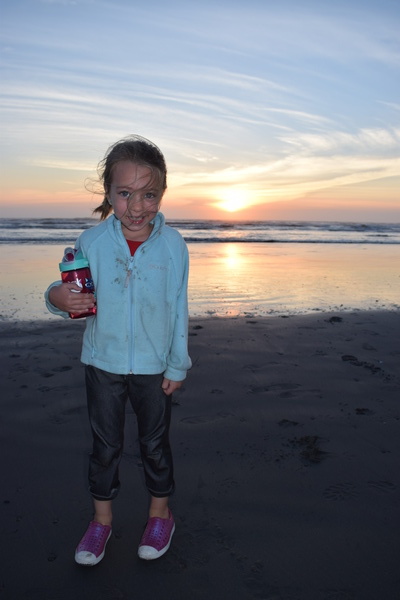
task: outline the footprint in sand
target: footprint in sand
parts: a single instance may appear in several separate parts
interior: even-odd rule
[[[396,485],[389,481],[368,481],[368,487],[379,492],[384,493],[389,493],[393,492],[397,489]]]
[[[203,329],[203,327],[199,325],[193,325],[191,329],[195,330],[199,330]],[[188,336],[197,336],[197,333],[189,332]]]
[[[293,427],[299,425],[299,422],[294,421],[286,419],[283,419],[277,423],[281,427]]]
[[[342,501],[352,499],[357,497],[358,493],[354,485],[350,483],[340,483],[329,486],[325,489],[322,495],[329,500]]]
[[[289,444],[293,447],[297,447],[301,449],[300,454],[301,458],[307,463],[317,464],[319,463],[328,456],[327,452],[322,450],[319,445],[322,440],[319,436],[307,435],[299,438],[295,437],[293,440],[288,440]]]
[[[384,374],[382,368],[371,363],[365,361],[361,361],[356,357],[352,355],[344,355],[341,357],[343,362],[348,362],[354,366],[358,367],[362,367],[369,370],[372,374]]]
[[[180,420],[180,422],[190,424],[201,424],[213,422],[218,420],[227,418],[231,416],[236,416],[232,413],[218,413],[214,415],[197,415],[184,418]]]
[[[260,393],[273,391],[290,392],[299,388],[301,384],[292,383],[294,384],[288,383],[280,383],[276,384],[265,386],[250,385],[248,389],[248,393]]]
[[[79,406],[77,407],[73,407],[57,414],[55,413],[50,414],[48,417],[51,423],[58,425],[61,425],[68,422],[70,418],[80,414],[86,412],[86,408],[83,406]]]
[[[374,411],[371,410],[367,408],[355,408],[355,411],[356,415],[363,415],[370,416],[375,414]]]
[[[67,371],[72,370],[72,367],[67,365],[63,366],[60,366],[52,369],[53,372],[63,372]]]

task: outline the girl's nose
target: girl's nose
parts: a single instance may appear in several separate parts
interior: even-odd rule
[[[140,196],[136,196],[131,195],[128,201],[128,206],[130,209],[133,208],[141,208],[143,205],[143,198]]]

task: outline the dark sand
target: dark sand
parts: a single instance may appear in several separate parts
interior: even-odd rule
[[[86,489],[87,456],[91,448],[80,355],[81,322],[1,324],[1,363],[2,367],[1,422],[3,481],[2,487],[0,599],[14,600],[268,600],[399,600],[400,594],[400,314],[396,312],[359,312],[256,319],[192,319],[190,326],[190,351],[194,363],[183,390],[175,395],[171,435],[174,450],[177,491],[171,502],[177,526],[170,551],[156,562],[142,562],[137,557],[137,545],[146,519],[147,495],[143,485],[135,435],[135,417],[128,408],[125,452],[121,467],[122,488],[114,507],[114,529],[104,560],[94,568],[79,567],[73,560],[74,549],[91,517],[91,501]]]

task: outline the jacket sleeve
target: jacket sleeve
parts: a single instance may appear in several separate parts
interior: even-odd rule
[[[192,365],[188,352],[188,300],[187,296],[188,284],[189,260],[188,252],[186,244],[183,244],[183,255],[181,275],[181,283],[177,298],[176,313],[171,345],[169,354],[167,357],[167,367],[163,376],[172,381],[183,381],[186,377],[187,371]]]
[[[62,311],[56,307],[50,302],[49,297],[49,293],[52,288],[56,286],[61,284],[61,281],[56,281],[51,284],[48,288],[44,294],[45,301],[47,309],[53,314],[60,316],[64,318],[69,318],[69,314],[66,312]]]

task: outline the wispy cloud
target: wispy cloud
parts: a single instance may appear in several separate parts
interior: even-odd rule
[[[46,5],[47,4],[53,5],[70,6],[75,6],[81,3],[81,4],[86,3],[81,1],[83,0],[36,0],[38,1],[38,3]]]
[[[397,154],[400,149],[400,138],[397,129],[390,130],[379,128],[365,128],[355,133],[340,131],[328,131],[322,134],[305,133],[295,134],[280,138],[287,143],[297,147],[301,152],[326,153],[335,154],[338,152],[346,156],[355,152],[361,152],[379,154],[386,150],[393,151]]]

